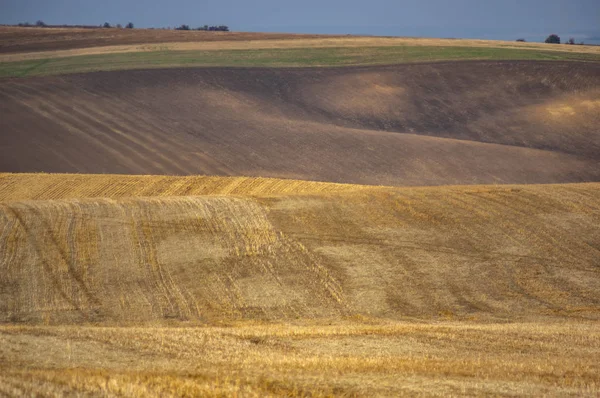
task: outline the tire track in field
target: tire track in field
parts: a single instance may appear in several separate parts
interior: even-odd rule
[[[138,258],[142,267],[144,267],[149,277],[148,279],[155,284],[155,289],[159,291],[164,298],[169,311],[165,311],[165,306],[158,299],[157,303],[160,312],[163,317],[181,317],[188,320],[193,314],[192,310],[184,295],[173,280],[169,271],[165,269],[157,257],[156,248],[155,236],[160,234],[165,227],[164,224],[157,228],[152,226],[152,214],[148,208],[141,207],[144,203],[137,203],[138,206],[131,208],[125,210],[133,225],[134,240],[137,244],[139,251]]]
[[[48,120],[58,124],[64,128],[63,132],[67,132],[73,136],[82,139],[87,142],[111,155],[116,159],[123,163],[132,170],[144,170],[140,168],[139,163],[131,159],[127,156],[123,156],[123,153],[118,149],[103,142],[101,137],[91,135],[70,123],[68,118],[64,120],[56,115],[56,108],[49,104],[47,104],[50,110],[50,112],[35,104],[31,104],[24,100],[22,95],[18,94],[8,94],[5,89],[4,93],[13,100],[30,109],[35,113],[39,114]]]
[[[133,147],[138,148],[139,153],[146,153],[145,157],[157,158],[161,160],[160,167],[163,172],[166,172],[165,166],[168,165],[175,167],[179,173],[186,174],[190,174],[190,170],[185,165],[178,161],[178,155],[170,149],[174,147],[174,141],[159,133],[155,126],[149,127],[149,125],[142,127],[141,119],[136,117],[133,125],[131,125],[124,120],[123,116],[126,112],[122,111],[131,107],[128,103],[121,101],[122,114],[118,115],[114,114],[112,110],[104,111],[107,107],[108,103],[99,103],[93,104],[89,98],[82,98],[76,103],[70,102],[70,99],[57,95],[53,95],[51,100],[67,109],[71,109],[85,119],[89,119],[90,123],[101,126],[103,130],[111,131],[125,143]],[[154,139],[155,136],[159,136],[159,139]],[[186,148],[182,145],[180,149]],[[130,114],[136,113],[133,110]],[[85,93],[90,96],[88,92]]]
[[[58,95],[47,95],[46,101],[69,110],[69,115],[71,120],[66,123],[79,124],[83,126],[81,130],[86,130],[92,132],[101,139],[107,139],[111,145],[113,147],[125,156],[129,156],[126,152],[131,152],[141,165],[146,164],[144,167],[155,170],[159,174],[167,173],[168,169],[165,165],[165,162],[158,162],[156,158],[163,160],[167,159],[160,153],[151,148],[131,134],[125,134],[116,128],[110,126],[90,113],[83,110],[82,102],[70,105],[62,100]],[[166,162],[169,165],[175,166],[175,162]],[[66,112],[61,114],[65,116]],[[183,170],[179,169],[180,173]]]
[[[49,94],[41,95],[37,93],[30,96],[25,93],[24,89],[29,90],[35,90],[35,88],[21,86],[17,87],[14,83],[11,87],[19,94],[15,95],[7,94],[14,100],[24,105],[48,119],[56,123],[72,134],[85,140],[113,155],[117,161],[124,163],[129,167],[139,171],[153,169],[153,163],[143,154],[131,145],[131,141],[125,140],[121,140],[118,135],[111,134],[105,130],[93,127],[93,124],[85,120],[86,115],[82,115],[71,109],[69,111],[61,109],[56,101],[53,101],[53,95]]]
[[[535,217],[528,222],[524,222],[525,217],[537,210],[547,210],[539,213],[551,213],[548,209],[560,212],[556,202],[545,202],[539,199],[533,203],[523,195],[502,200],[502,196],[478,195],[476,202],[480,207],[501,209],[502,218],[508,223],[512,223],[512,235],[519,237],[527,236],[530,243],[545,248],[545,252],[549,258],[544,261],[536,261],[534,266],[524,267],[516,264],[525,259],[525,255],[516,262],[509,263],[512,269],[513,283],[521,288],[530,297],[534,297],[557,309],[557,305],[549,302],[540,296],[564,297],[569,296],[584,302],[592,301],[597,304],[600,302],[595,296],[594,292],[583,288],[580,283],[575,283],[564,276],[559,276],[560,266],[553,267],[552,263],[560,265],[565,263],[560,259],[565,256],[573,263],[578,265],[575,269],[581,268],[581,264],[589,264],[589,258],[582,258],[580,253],[589,253],[589,250],[582,250],[580,242],[569,239],[566,245],[564,239],[558,240],[557,236],[564,236],[564,230],[548,223],[543,230],[539,228],[539,221]],[[544,284],[554,293],[550,294]],[[585,267],[592,272],[592,268]]]
[[[87,318],[85,311],[68,293],[64,288],[63,283],[60,276],[56,274],[54,266],[47,261],[42,248],[46,246],[40,244],[36,233],[31,231],[27,226],[27,222],[21,213],[12,207],[7,205],[0,204],[0,208],[2,208],[5,214],[9,214],[16,219],[19,226],[21,228],[25,231],[29,247],[37,254],[45,274],[47,275],[54,289],[69,305]],[[60,248],[54,247],[56,249],[60,252]],[[62,257],[63,262],[65,262],[65,257]],[[68,264],[66,268],[68,269]]]

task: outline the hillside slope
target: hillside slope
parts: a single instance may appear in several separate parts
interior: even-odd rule
[[[70,193],[47,192],[54,200],[44,200],[43,194],[36,194],[39,200],[4,201],[0,206],[0,322],[132,324],[174,320],[206,322],[241,319],[284,319],[342,318],[358,314],[392,319],[454,317],[461,319],[534,319],[557,316],[597,319],[600,314],[600,184],[534,186],[415,188],[365,187],[343,191],[317,189],[293,194],[283,182],[267,194],[250,194],[241,189],[232,195],[223,195],[215,183],[215,195],[190,196],[110,198],[55,199]],[[82,184],[95,185],[95,177],[72,184],[72,192],[83,192]],[[190,179],[171,177],[170,184],[184,186]],[[148,187],[148,181],[137,177],[137,184]]]
[[[190,175],[197,174],[274,177],[378,185],[442,185],[451,184],[587,182],[600,180],[600,64],[589,63],[499,62],[464,62],[397,66],[317,69],[183,69],[111,72],[29,79],[7,79],[0,81],[3,133],[0,137],[0,169],[4,171]]]

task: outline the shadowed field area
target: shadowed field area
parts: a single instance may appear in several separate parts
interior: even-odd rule
[[[598,394],[600,254],[600,185],[590,184],[409,188],[355,186],[269,179],[141,176],[24,175],[0,174],[0,224],[0,321],[8,324],[0,328],[0,391],[13,395],[81,393],[103,393],[127,396],[194,395],[326,395],[469,394],[473,395]]]
[[[0,166],[3,171],[150,174],[196,174],[275,177],[379,185],[425,185],[502,183],[550,183],[598,181],[600,145],[600,63],[516,62],[473,62],[323,69],[178,69],[147,71],[129,71],[0,81],[0,97],[3,107]]]

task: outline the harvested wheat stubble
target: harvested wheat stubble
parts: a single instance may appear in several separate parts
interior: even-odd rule
[[[34,395],[103,395],[137,397],[192,396],[344,396],[456,396],[529,396],[536,395],[567,396],[597,396],[600,389],[598,351],[600,336],[595,322],[488,324],[456,322],[434,323],[376,323],[372,320],[354,319],[352,323],[292,325],[278,324],[231,324],[224,327],[184,327],[172,328],[150,327],[125,328],[0,326],[0,352],[6,360],[0,373],[0,392],[11,396]]]
[[[28,322],[146,322],[173,318],[182,320],[273,319],[336,317],[357,314],[401,318],[408,316],[428,318],[445,313],[460,317],[527,318],[550,316],[597,318],[600,305],[596,292],[600,287],[598,246],[600,218],[599,184],[533,186],[410,188],[367,187],[267,180],[172,177],[63,176],[67,184],[54,183],[60,176],[48,176],[51,185],[37,184],[40,178],[30,175],[2,175],[10,194],[3,194],[0,225],[1,319]],[[186,196],[193,186],[208,196]],[[34,186],[32,190],[15,189],[11,195],[11,187]]]
[[[212,195],[241,195],[245,196],[262,195],[322,194],[369,189],[370,187],[361,185],[328,183],[297,180],[286,180],[269,178],[239,177],[189,176],[184,177],[168,176],[97,175],[69,174],[0,173],[0,202],[28,200],[70,199],[99,197],[106,198],[189,196]]]
[[[219,396],[237,394],[247,396],[396,396],[405,394],[456,395],[597,395],[600,387],[600,336],[598,332],[600,275],[600,184],[469,186],[417,188],[372,187],[256,178],[1,174],[0,183],[0,323],[0,393],[10,395]]]

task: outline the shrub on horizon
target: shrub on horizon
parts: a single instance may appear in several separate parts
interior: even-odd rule
[[[559,36],[555,34],[551,34],[546,38],[545,43],[558,44],[560,44],[560,38]]]

